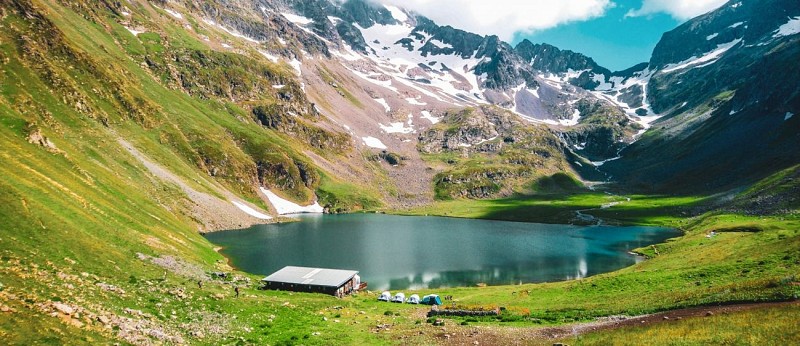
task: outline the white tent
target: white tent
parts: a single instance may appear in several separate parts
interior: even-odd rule
[[[388,291],[384,291],[378,298],[379,301],[386,301],[386,302],[390,301],[391,297],[391,293]]]
[[[404,303],[405,301],[405,294],[401,292],[398,292],[394,297],[392,300],[392,302],[400,303]]]
[[[420,299],[419,295],[415,294],[413,294],[408,298],[407,303],[412,304],[418,304],[420,303]]]

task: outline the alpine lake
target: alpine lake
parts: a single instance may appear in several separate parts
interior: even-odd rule
[[[226,231],[207,234],[205,238],[221,247],[221,251],[237,269],[266,276],[288,265],[340,269],[357,270],[371,290],[432,288],[460,286],[499,285],[570,280],[612,271],[634,264],[642,259],[628,251],[660,242],[679,235],[678,231],[669,228],[630,226],[578,226],[451,218],[373,214],[324,215],[314,214],[294,215],[301,221],[276,224],[258,225],[246,229]]]

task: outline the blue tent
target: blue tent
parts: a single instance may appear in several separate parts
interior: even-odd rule
[[[442,301],[440,297],[438,295],[434,294],[430,294],[423,297],[421,301],[422,304],[433,305],[442,305]]]

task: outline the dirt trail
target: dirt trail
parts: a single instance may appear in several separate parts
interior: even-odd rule
[[[515,345],[550,344],[556,340],[597,331],[633,326],[644,326],[687,318],[695,318],[730,313],[758,308],[765,308],[783,306],[793,306],[800,307],[800,301],[789,301],[786,302],[752,303],[715,306],[708,306],[674,310],[651,314],[631,317],[623,316],[613,316],[601,318],[594,322],[582,323],[553,327],[536,328],[532,327],[503,327],[499,326],[485,327],[448,327],[434,335],[441,344],[452,345]]]
[[[134,157],[155,177],[165,182],[177,185],[187,196],[187,207],[190,211],[193,218],[203,225],[199,232],[207,232],[248,227],[255,224],[271,222],[271,220],[261,219],[248,215],[229,201],[237,201],[245,204],[257,211],[261,209],[242,200],[229,191],[211,182],[207,184],[216,190],[214,192],[228,199],[227,201],[207,193],[198,191],[186,183],[183,179],[151,160],[137,149],[130,143],[119,137],[118,142],[128,153]]]

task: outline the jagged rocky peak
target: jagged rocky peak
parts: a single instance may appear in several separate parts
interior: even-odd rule
[[[403,10],[390,6],[384,6],[374,2],[362,0],[331,1],[327,0],[292,0],[286,5],[293,13],[287,15],[296,22],[294,23],[300,25],[327,40],[336,47],[343,41],[355,50],[366,54],[368,46],[359,28],[369,28],[376,24],[391,25],[400,23],[397,17],[403,18],[408,17]]]
[[[419,48],[422,54],[455,54],[465,59],[477,57],[476,53],[484,41],[484,37],[448,26],[440,26],[431,20],[423,16],[417,16],[417,23],[412,32],[413,39],[421,40],[425,40],[426,36],[429,36],[426,44]],[[433,40],[448,44],[447,51],[428,44]]]
[[[545,43],[541,44],[535,44],[525,39],[515,47],[516,53],[526,62],[530,64],[536,70],[546,73],[552,73],[556,74],[569,72],[570,70],[577,71],[587,70],[602,74],[610,75],[610,71],[600,66],[591,58],[579,53],[574,52],[570,50],[562,50],[554,46]]]

